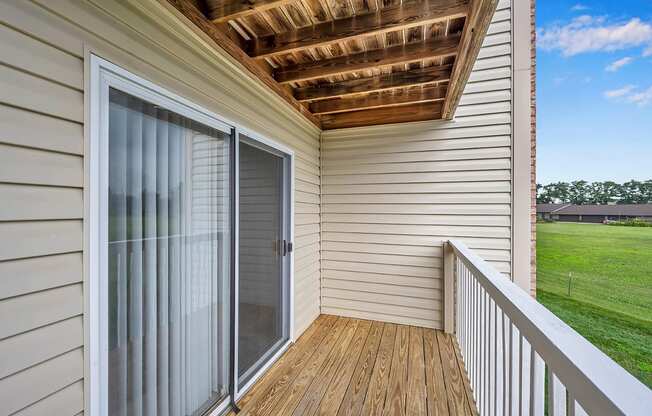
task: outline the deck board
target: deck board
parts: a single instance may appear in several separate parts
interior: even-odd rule
[[[406,410],[406,415],[427,415],[427,400],[424,353],[424,348],[423,329],[416,327],[410,327],[409,359],[408,362],[408,384]]]
[[[291,415],[298,404],[303,397],[313,379],[315,378],[324,364],[332,349],[339,341],[344,332],[345,328],[351,324],[351,319],[347,318],[338,318],[331,330],[327,335],[314,353],[311,358],[301,370],[299,374],[290,385],[283,396],[282,400],[279,400],[273,410],[265,414],[272,415]]]
[[[327,360],[321,368],[319,372],[313,379],[308,389],[294,411],[295,416],[311,415],[315,413],[319,406],[327,387],[328,387],[337,371],[341,369],[340,366],[346,356],[350,343],[354,336],[360,321],[356,320],[351,320],[348,324],[342,335],[329,354]]]
[[[336,415],[342,402],[365,344],[371,332],[372,321],[360,321],[357,329],[348,354],[346,354],[339,370],[329,385],[316,413],[321,416],[332,415]]]
[[[440,352],[436,332],[427,330],[424,333],[424,347],[426,370],[426,378],[428,381],[426,386],[427,394],[428,416],[444,416],[449,414],[446,388],[444,380],[444,374],[442,366]]]
[[[384,408],[382,414],[386,416],[398,416],[405,415],[406,405],[408,358],[409,342],[409,326],[399,325],[397,328],[391,367],[389,377],[388,389]]]
[[[467,414],[477,414],[455,342],[449,335],[430,329],[326,315],[321,315],[238,403],[241,411],[238,415],[290,415],[303,416],[324,415],[333,416],[356,415],[418,415],[433,416]]]
[[[383,411],[389,379],[390,366],[392,361],[397,325],[387,323],[384,327],[383,335],[381,339],[380,346],[375,361],[370,382],[361,414],[370,416],[381,415]]]
[[[443,368],[444,378],[448,399],[449,410],[451,414],[460,415],[471,415],[466,396],[463,378],[461,374],[451,337],[447,337],[442,332],[438,332],[437,336]]]
[[[379,322],[374,322],[369,336],[366,342],[362,353],[357,363],[354,373],[343,400],[338,410],[337,416],[345,416],[358,415],[361,410],[367,391],[383,330],[384,324]]]

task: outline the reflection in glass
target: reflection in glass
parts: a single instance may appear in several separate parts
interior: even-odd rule
[[[183,416],[200,414],[228,394],[230,235],[230,206],[229,135],[111,88],[109,102],[109,184],[108,253],[109,275],[108,405],[109,415],[160,415]]]
[[[238,374],[240,388],[248,381],[287,340],[286,319],[286,303],[283,248],[284,204],[284,158],[280,156],[241,141],[239,147],[239,190],[240,194],[239,213],[239,294],[238,341]]]

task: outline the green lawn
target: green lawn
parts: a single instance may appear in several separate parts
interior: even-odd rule
[[[596,224],[546,223],[537,225],[537,298],[554,313],[646,384],[652,388],[652,228],[621,227]],[[569,273],[573,274],[568,297]]]

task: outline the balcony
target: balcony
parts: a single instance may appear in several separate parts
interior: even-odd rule
[[[444,247],[445,331],[451,333],[417,327],[327,315],[321,315],[238,403],[242,415],[520,415],[647,415],[652,398],[650,390],[460,242],[448,241]]]

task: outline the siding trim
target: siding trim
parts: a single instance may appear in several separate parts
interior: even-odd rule
[[[531,148],[531,110],[530,106],[531,82],[531,13],[529,1],[517,1],[512,5],[513,45],[513,78],[512,82],[513,104],[512,122],[513,126],[513,163],[512,193],[513,197],[512,212],[512,251],[513,255],[512,270],[512,280],[525,291],[530,293],[531,283],[531,183],[532,177]]]

